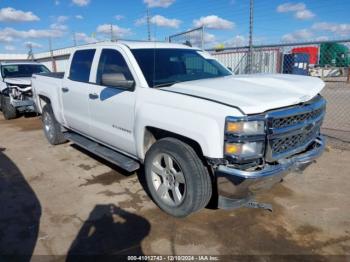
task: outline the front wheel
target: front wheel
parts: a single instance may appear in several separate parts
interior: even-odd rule
[[[145,158],[145,170],[147,185],[153,199],[158,206],[167,213],[173,216],[180,217],[184,217],[206,206],[211,198],[212,192],[212,182],[208,170],[192,147],[185,143],[175,138],[165,138],[156,142],[148,151]]]
[[[0,96],[1,102],[1,108],[5,119],[8,120],[17,118],[17,112],[16,108],[12,105],[10,101],[10,97],[2,95]]]

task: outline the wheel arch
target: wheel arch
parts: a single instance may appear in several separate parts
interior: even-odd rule
[[[172,132],[168,130],[152,126],[146,126],[144,129],[144,133],[142,143],[142,150],[141,154],[143,159],[148,151],[154,143],[163,138],[170,137],[175,138],[187,144],[192,147],[199,157],[204,161],[205,161],[204,153],[202,147],[199,142],[193,139],[183,135],[176,133]]]

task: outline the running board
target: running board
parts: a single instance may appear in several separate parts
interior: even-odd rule
[[[116,165],[129,172],[133,172],[140,168],[140,164],[135,160],[131,158],[113,150],[107,147],[97,143],[85,137],[73,132],[68,132],[63,133],[66,139],[71,141],[79,146],[96,155]]]

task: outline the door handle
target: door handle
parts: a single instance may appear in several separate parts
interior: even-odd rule
[[[89,96],[90,99],[98,99],[99,98],[98,94],[94,93],[90,93]]]
[[[65,93],[69,92],[69,89],[66,87],[62,87],[61,89],[63,93]]]

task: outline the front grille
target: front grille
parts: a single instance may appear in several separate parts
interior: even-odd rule
[[[271,147],[273,153],[276,154],[282,154],[289,151],[296,149],[301,146],[302,146],[309,143],[308,142],[313,140],[317,135],[319,132],[319,128],[317,127],[312,130],[295,135],[287,136],[288,137],[279,138],[272,140]]]
[[[314,141],[320,132],[320,127],[322,123],[325,112],[325,100],[320,96],[319,96],[308,104],[295,106],[295,107],[275,111],[268,113],[268,144],[266,154],[266,161],[273,161],[293,155],[306,149],[306,147]]]
[[[303,123],[303,122],[318,118],[324,111],[323,107],[319,109],[309,112],[300,114],[292,116],[279,118],[273,119],[272,123],[272,127],[275,128],[283,128],[299,124]]]

